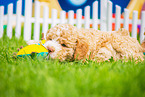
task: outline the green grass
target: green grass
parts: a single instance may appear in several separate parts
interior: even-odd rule
[[[18,39],[14,38],[10,39],[5,36],[0,40],[0,97],[145,97],[145,61],[137,63],[137,64],[133,61],[126,62],[120,61],[116,61],[99,63],[91,61],[81,62],[82,61],[68,62],[60,62],[57,60],[50,60],[39,58],[40,59],[33,58],[35,59],[27,58],[20,58],[16,59],[12,58],[13,54],[11,53],[16,52],[16,49],[22,45],[26,46],[25,42],[22,38],[18,40]]]

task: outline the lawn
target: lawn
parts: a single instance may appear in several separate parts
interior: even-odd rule
[[[22,38],[18,40],[18,39],[14,38],[10,39],[4,36],[0,41],[0,93],[0,97],[145,97],[145,61],[136,63],[133,61],[123,62],[125,61],[117,61],[105,62],[99,63],[87,60],[86,62],[77,61],[73,62],[60,62],[57,60],[49,60],[41,58],[37,59],[37,58],[32,59],[27,57],[28,58],[20,58],[16,59],[12,58],[13,52],[17,52],[17,48],[21,46],[21,45],[26,46],[25,42]]]

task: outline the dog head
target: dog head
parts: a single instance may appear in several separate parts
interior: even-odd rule
[[[46,42],[43,46],[47,48],[49,52],[49,56],[53,59],[54,59],[58,58],[60,61],[69,60],[79,59],[79,60],[84,58],[84,56],[85,58],[87,53],[89,49],[89,48],[87,40],[83,37],[83,34],[82,36],[78,35],[78,34],[80,30],[79,30],[75,27],[71,25],[67,24],[60,24],[62,25],[58,25],[48,30],[47,34],[46,35]]]

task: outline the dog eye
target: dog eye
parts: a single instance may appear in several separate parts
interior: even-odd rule
[[[64,47],[68,47],[64,44],[60,44]]]

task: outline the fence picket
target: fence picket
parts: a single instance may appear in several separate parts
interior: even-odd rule
[[[7,35],[11,40],[12,36],[12,24],[13,10],[13,4],[12,3],[8,5],[8,13],[7,17],[8,15],[7,20]]]
[[[3,35],[3,26],[4,14],[4,6],[0,6],[0,39]]]
[[[98,29],[98,1],[95,1],[93,4],[93,29]]]
[[[140,38],[140,43],[142,43],[144,39],[145,27],[145,11],[142,11],[141,16],[141,25]]]
[[[51,27],[53,27],[58,23],[63,24],[68,23],[72,25],[76,25],[79,29],[80,28],[84,25],[84,28],[90,28],[90,23],[92,24],[94,29],[98,29],[98,24],[100,24],[100,29],[103,31],[112,31],[112,22],[114,23],[115,21],[115,28],[116,32],[120,27],[120,24],[123,23],[125,29],[129,30],[129,23],[132,23],[132,37],[137,38],[137,25],[140,24],[141,24],[140,38],[140,42],[142,42],[144,40],[145,24],[145,11],[142,11],[141,17],[142,16],[141,20],[138,20],[138,12],[136,11],[133,12],[133,18],[131,21],[129,18],[129,11],[128,9],[124,9],[124,19],[121,19],[121,7],[117,5],[116,6],[116,15],[114,20],[112,17],[112,9],[113,3],[109,0],[101,0],[101,12],[100,14],[101,16],[99,21],[98,16],[98,1],[94,1],[92,5],[93,9],[92,15],[92,19],[90,19],[90,6],[86,6],[84,9],[84,19],[82,19],[82,9],[78,9],[76,12],[76,20],[74,17],[74,11],[72,10],[71,9],[68,13],[68,19],[66,19],[66,13],[65,11],[61,11],[60,13],[60,17],[61,18],[57,19],[57,11],[56,9],[52,9],[51,13],[51,18],[49,18],[49,8],[46,6],[44,6],[43,18],[40,18],[40,3],[39,1],[35,1],[35,17],[32,17],[32,0],[25,0],[25,13],[24,17],[25,18],[21,17],[22,11],[22,0],[18,0],[17,3],[16,17],[13,16],[13,4],[9,4],[8,7],[8,12],[7,16],[4,16],[4,6],[1,6],[0,9],[0,39],[3,35],[3,23],[6,22],[7,22],[7,36],[10,38],[12,38],[12,23],[16,18],[16,26],[15,31],[16,31],[15,35],[18,39],[20,37],[21,33],[21,23],[24,22],[24,40],[27,41],[31,39],[31,23],[34,23],[34,40],[39,41],[40,35],[40,23],[43,23],[42,32],[44,33],[44,37],[46,40],[46,35],[48,28],[48,24],[51,24]]]
[[[68,24],[74,25],[74,11],[72,10],[71,9],[68,13]]]
[[[129,10],[128,9],[124,9],[124,27],[127,31],[129,28]]]
[[[39,41],[40,35],[40,24],[39,20],[40,16],[40,3],[37,1],[35,1],[35,18],[34,31],[34,39],[35,41]]]
[[[22,0],[18,0],[20,1],[17,1],[17,8],[16,12],[17,10],[16,15],[16,26],[15,31],[16,31],[15,35],[18,39],[20,37],[21,33],[21,18],[22,4]]]
[[[106,18],[107,14],[107,0],[101,0],[101,13],[100,22],[101,20],[100,25],[100,30],[102,31],[106,31],[107,29],[107,22],[106,24],[107,16]]]
[[[49,8],[46,6],[44,6],[44,7],[43,11],[44,9],[43,14],[43,24],[42,33],[44,33],[44,39],[46,39],[46,35],[48,28],[48,20],[49,12]]]
[[[85,9],[85,21],[84,26],[86,29],[90,28],[90,6],[86,6]]]
[[[132,36],[133,38],[137,38],[137,25],[138,15],[138,11],[133,11],[133,15],[132,26]]]
[[[65,11],[61,11],[60,14],[60,24],[65,24],[66,22],[66,12]]]
[[[117,5],[116,6],[116,10],[115,23],[115,30],[117,31],[120,27],[120,23],[121,17],[120,19],[121,15],[121,7]]]
[[[107,31],[112,31],[112,2],[110,1],[108,1],[107,6]]]
[[[76,24],[77,28],[81,28],[82,26],[82,9],[78,9],[77,11],[77,15],[76,20],[77,18]]]
[[[27,41],[31,39],[31,24],[32,10],[32,0],[25,0],[25,13],[24,26],[24,40]]]
[[[51,17],[52,21],[51,24],[52,22],[51,27],[54,27],[57,23],[57,10],[56,9],[52,9],[51,14],[52,12]]]

